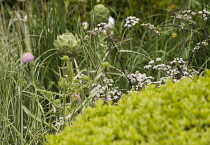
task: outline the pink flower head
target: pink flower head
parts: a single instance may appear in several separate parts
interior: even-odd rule
[[[21,59],[23,63],[27,63],[33,60],[34,60],[34,56],[30,53],[25,53],[23,54]]]
[[[71,95],[74,97],[76,97],[79,102],[81,102],[81,98],[80,95],[74,94]]]

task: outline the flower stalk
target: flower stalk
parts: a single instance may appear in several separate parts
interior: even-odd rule
[[[68,79],[70,84],[74,83],[73,82],[73,78],[74,72],[73,71],[72,60],[68,59],[70,60],[66,60],[67,64],[68,74]]]

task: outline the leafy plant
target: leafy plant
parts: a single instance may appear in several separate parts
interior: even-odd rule
[[[89,144],[96,145],[100,144],[105,145],[147,144],[168,145],[168,144],[172,145],[183,144],[183,145],[196,144],[208,145],[210,143],[209,139],[210,129],[210,118],[208,114],[210,113],[210,71],[207,71],[207,75],[202,77],[196,77],[192,80],[188,79],[181,80],[180,82],[172,83],[171,81],[167,81],[166,85],[162,85],[158,88],[153,85],[148,86],[143,90],[139,92],[131,92],[118,102],[118,106],[114,106],[110,104],[104,105],[102,100],[97,102],[95,108],[88,107],[83,114],[79,116],[73,121],[71,126],[67,125],[63,131],[54,135],[47,135],[45,145],[67,145],[71,144],[84,145]]]

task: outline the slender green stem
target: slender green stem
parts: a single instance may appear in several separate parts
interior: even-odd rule
[[[68,74],[69,83],[72,84],[73,82],[73,76],[74,74],[72,64],[72,60],[67,60],[67,64]]]

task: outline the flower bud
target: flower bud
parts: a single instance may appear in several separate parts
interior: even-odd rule
[[[60,59],[65,61],[66,60],[70,60],[70,58],[66,55],[62,56],[64,57],[60,57],[62,58]]]
[[[85,75],[84,74],[81,78],[86,81],[90,80],[89,79],[89,77]]]
[[[53,101],[57,104],[60,104],[61,103],[60,99],[57,99]]]
[[[109,62],[105,62],[101,64],[105,67],[110,67],[111,65],[110,66]]]
[[[54,45],[56,50],[61,54],[64,54],[69,56],[70,57],[74,57],[78,52],[78,48],[80,44],[80,40],[76,34],[75,36],[71,33],[65,33],[61,35],[59,35],[57,36],[57,40],[54,41]]]

